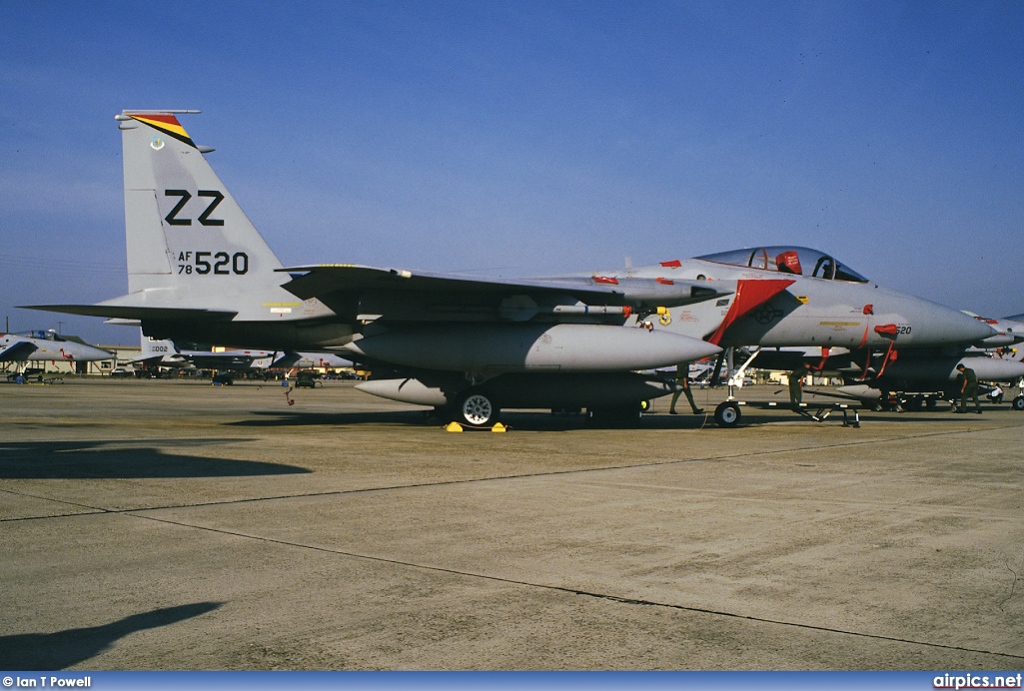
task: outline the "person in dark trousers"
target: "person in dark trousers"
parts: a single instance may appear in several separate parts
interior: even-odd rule
[[[689,364],[682,364],[677,366],[675,381],[679,386],[673,394],[670,405],[669,414],[678,414],[676,410],[676,404],[681,394],[685,394],[693,413],[698,414],[703,412],[702,408],[697,407],[694,401],[690,386],[689,375]]]
[[[973,397],[976,413],[981,414],[982,412],[978,395],[978,381],[977,376],[974,370],[966,367],[963,363],[959,363],[956,367],[960,374],[960,378],[962,378],[960,404],[957,413],[966,413],[967,398]]]
[[[799,408],[802,401],[802,390],[803,378],[808,372],[810,367],[807,363],[803,363],[789,374],[789,387],[790,401],[793,408]]]

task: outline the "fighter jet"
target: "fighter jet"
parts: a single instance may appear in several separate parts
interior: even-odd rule
[[[0,334],[0,362],[14,362],[23,365],[30,361],[74,361],[78,362],[107,360],[114,357],[113,353],[59,335],[53,330],[42,331],[38,330],[7,334]]]
[[[339,368],[352,367],[354,363],[331,353],[298,352],[292,351],[286,352],[251,349],[236,349],[210,350],[182,349],[170,339],[154,339],[140,332],[141,356],[133,361],[148,367],[194,367],[199,369],[239,371],[255,369],[302,369],[319,367],[328,368]]]
[[[636,418],[644,401],[673,392],[676,384],[659,375],[638,373],[720,354],[723,345],[759,341],[802,345],[854,343],[878,348],[896,341],[936,345],[974,341],[992,334],[992,328],[956,311],[870,284],[832,260],[803,275],[797,263],[764,255],[763,267],[752,257],[741,267],[724,255],[643,268],[518,280],[481,278],[342,264],[283,267],[208,164],[209,147],[197,146],[176,117],[193,111],[130,111],[115,116],[122,131],[129,294],[93,305],[47,305],[39,309],[141,321],[147,336],[199,342],[234,343],[269,349],[337,352],[389,376],[363,384],[364,391],[404,401],[451,409],[455,418],[468,424],[491,425],[501,407],[588,409],[597,416]]]
[[[264,369],[270,366],[276,355],[275,351],[248,349],[207,350],[181,349],[170,339],[154,339],[141,333],[141,356],[133,362],[138,362],[147,367],[194,367],[205,370],[223,370],[238,371],[252,369]]]

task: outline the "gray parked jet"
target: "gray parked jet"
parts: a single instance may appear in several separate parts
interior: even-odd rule
[[[78,341],[58,335],[54,330],[41,331],[37,330],[8,334],[0,334],[0,362],[15,362],[23,365],[31,361],[69,361],[80,362],[107,360],[115,357],[112,353]]]
[[[931,346],[970,342],[992,335],[993,329],[956,311],[873,285],[825,255],[805,277],[797,264],[763,252],[740,265],[738,256],[722,255],[637,269],[519,280],[493,279],[341,264],[283,267],[205,160],[210,148],[195,145],[176,115],[198,111],[125,111],[116,117],[122,131],[129,294],[93,305],[50,305],[37,308],[80,314],[140,320],[147,336],[199,342],[232,343],[280,350],[331,350],[394,376],[365,384],[365,391],[400,400],[453,409],[456,419],[484,426],[494,421],[500,407],[581,408],[616,417],[637,417],[642,402],[675,391],[671,379],[636,373],[719,354],[723,345],[763,341],[794,345]]]
[[[274,351],[247,349],[235,349],[215,351],[182,349],[169,339],[155,339],[140,333],[141,355],[135,361],[147,367],[175,367],[179,368],[193,366],[199,369],[236,371],[254,369],[264,369],[270,366],[276,354]]]
[[[287,352],[250,349],[199,350],[179,348],[171,339],[154,339],[140,332],[141,356],[133,361],[148,367],[195,367],[199,369],[238,371],[274,369],[342,368],[353,367],[353,362],[331,353],[299,352],[291,351]]]

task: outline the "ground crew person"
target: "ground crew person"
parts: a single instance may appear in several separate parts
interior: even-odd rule
[[[806,363],[800,363],[802,364],[789,374],[789,391],[791,404],[794,408],[798,408],[802,401],[802,388],[803,378],[811,367]]]
[[[703,412],[703,408],[698,408],[695,403],[691,391],[689,379],[689,364],[682,364],[677,366],[675,380],[679,388],[673,394],[670,405],[669,414],[678,414],[675,408],[678,400],[681,394],[685,394],[693,413],[698,414]]]
[[[995,384],[993,389],[987,394],[987,398],[994,403],[1002,403],[1003,399],[1004,393],[1001,387],[997,384]]]
[[[957,413],[966,413],[966,406],[968,397],[973,397],[975,405],[975,412],[981,415],[982,411],[978,395],[978,381],[977,376],[974,370],[966,367],[963,363],[959,363],[956,367],[962,378],[960,404]]]

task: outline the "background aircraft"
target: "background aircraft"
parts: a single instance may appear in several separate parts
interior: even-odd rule
[[[193,367],[197,369],[239,371],[277,369],[285,370],[318,368],[333,369],[352,367],[354,363],[331,353],[299,352],[288,352],[248,349],[203,350],[195,349],[181,349],[172,340],[151,338],[140,332],[141,355],[134,361],[148,367]]]
[[[271,364],[277,354],[273,351],[246,349],[233,349],[218,351],[207,350],[179,349],[173,341],[166,339],[154,339],[141,334],[141,356],[135,361],[147,367],[183,367],[192,366],[198,369],[239,371],[253,369],[267,369]]]
[[[348,265],[282,266],[204,159],[210,148],[195,145],[175,115],[192,111],[126,111],[117,117],[123,140],[129,294],[93,305],[51,305],[38,308],[81,314],[140,320],[147,336],[197,342],[242,343],[266,349],[334,351],[394,376],[362,385],[364,391],[409,402],[452,408],[458,420],[486,426],[495,420],[500,407],[586,408],[608,418],[636,418],[642,401],[674,391],[670,379],[634,373],[717,355],[725,344],[856,345],[860,347],[933,346],[971,342],[993,334],[992,328],[956,311],[873,285],[823,254],[805,277],[798,261],[762,250],[665,263],[652,267],[534,279],[492,279]]]
[[[970,312],[965,311],[965,313],[987,324],[995,330],[995,334],[977,343],[981,348],[1007,347],[1024,342],[1024,315],[1016,315],[999,319],[985,318]]]
[[[30,361],[70,361],[81,362],[113,359],[114,354],[69,337],[60,336],[53,330],[44,331],[39,330],[0,335],[0,362],[12,362],[24,364]]]

